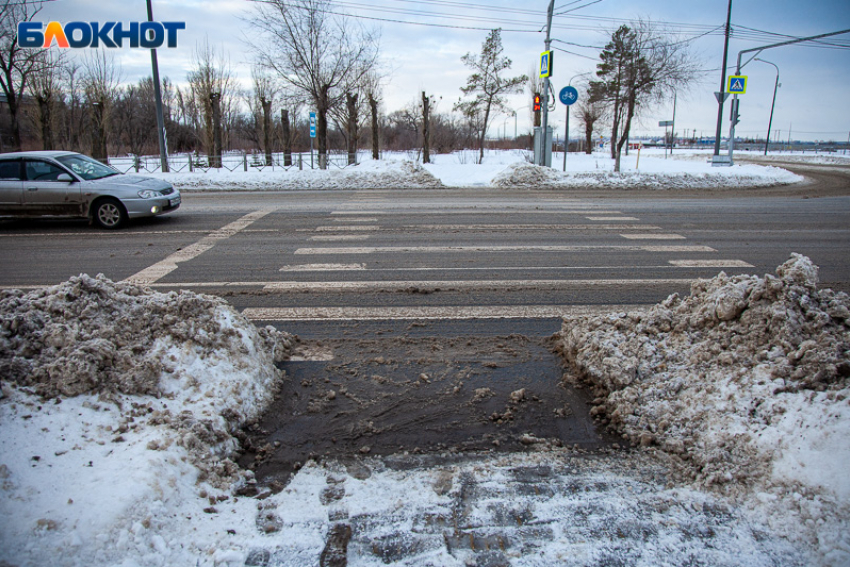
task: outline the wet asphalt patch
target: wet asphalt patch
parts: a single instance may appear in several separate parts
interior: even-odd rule
[[[589,413],[589,394],[561,380],[565,371],[548,338],[513,335],[459,337],[395,336],[303,341],[298,356],[280,366],[288,374],[283,386],[263,418],[245,428],[240,465],[254,470],[260,483],[286,482],[308,460],[350,460],[389,455],[457,455],[466,453],[531,451],[564,446],[592,450],[610,446],[615,441],[597,430]]]

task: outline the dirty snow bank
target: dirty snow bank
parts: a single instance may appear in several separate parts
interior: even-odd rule
[[[558,342],[564,356],[595,389],[593,414],[635,444],[659,447],[695,486],[710,488],[730,496],[764,514],[775,530],[815,548],[823,565],[850,564],[850,443],[850,299],[845,293],[817,289],[818,271],[809,259],[796,254],[776,270],[776,275],[730,277],[722,273],[713,279],[694,282],[689,298],[673,295],[647,312],[566,320]]]
[[[154,174],[182,190],[287,190],[380,188],[405,189],[439,188],[443,186],[441,182],[419,164],[408,161],[391,161],[365,161],[361,164],[343,169],[314,170],[282,169],[244,172],[239,167],[236,171],[220,170],[211,170],[206,172]]]
[[[509,166],[492,179],[492,186],[507,188],[632,188],[645,187],[661,189],[706,188],[726,189],[746,187],[765,187],[802,182],[803,178],[780,168],[749,165],[739,165],[729,168],[715,168],[702,164],[670,160],[670,165],[663,168],[648,168],[646,162],[654,158],[644,158],[642,172],[624,167],[622,173],[609,172],[607,166],[613,167],[613,162],[603,161],[603,170],[571,171],[563,172],[556,169],[524,163],[516,163]],[[663,162],[655,157],[654,162]]]
[[[27,293],[17,290],[0,292],[0,469],[0,555],[16,564],[56,564],[57,558],[65,557],[63,564],[118,564],[117,557],[155,553],[168,565],[168,533],[157,532],[176,502],[198,498],[198,492],[220,490],[247,479],[229,457],[238,447],[236,429],[258,416],[272,398],[281,377],[273,362],[288,357],[294,338],[271,328],[258,330],[223,300],[190,292],[158,293],[142,287],[82,275],[60,285]]]

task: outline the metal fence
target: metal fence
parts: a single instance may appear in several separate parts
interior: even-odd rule
[[[220,171],[241,171],[290,170],[319,169],[319,155],[315,152],[291,153],[291,165],[285,165],[285,155],[281,152],[272,154],[270,163],[266,163],[266,154],[257,152],[226,152],[222,154]],[[108,157],[108,164],[123,173],[138,172],[150,173],[162,170],[161,159],[159,155],[137,156],[129,156]],[[168,166],[170,172],[206,172],[217,168],[211,167],[211,157],[202,153],[168,154]],[[343,169],[349,166],[348,153],[344,151],[330,151],[327,156],[327,168]],[[357,164],[362,156],[357,155]]]

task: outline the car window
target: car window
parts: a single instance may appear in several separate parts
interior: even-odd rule
[[[0,180],[7,180],[5,181],[13,180],[17,181],[21,180],[20,173],[20,162],[16,160],[14,161],[0,161]]]
[[[57,157],[56,160],[63,164],[79,176],[85,180],[93,180],[120,174],[111,167],[85,155],[79,154],[72,154]]]
[[[57,181],[58,176],[62,174],[67,174],[67,172],[57,166],[44,161],[30,160],[25,160],[26,179],[30,181]]]

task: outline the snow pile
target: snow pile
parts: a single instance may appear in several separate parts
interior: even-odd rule
[[[803,538],[820,550],[824,564],[850,563],[850,481],[846,474],[850,461],[850,296],[817,287],[818,271],[809,259],[796,254],[776,270],[776,275],[727,277],[723,272],[713,279],[694,282],[689,298],[673,295],[647,312],[567,320],[558,338],[563,355],[594,388],[596,397],[591,413],[635,444],[660,447],[696,486],[712,488],[764,511],[777,532]]]
[[[156,175],[182,190],[282,190],[337,189],[380,189],[384,188],[401,189],[417,189],[438,188],[443,186],[441,182],[419,164],[409,161],[368,161],[343,169],[314,170],[308,169],[300,170],[296,168],[245,172],[238,168],[234,172],[225,169],[191,173],[181,172]]]
[[[670,168],[647,167],[647,162],[664,162],[655,158],[643,158],[644,172],[624,166],[622,174],[608,170],[614,162],[603,161],[601,170],[571,171],[563,172],[556,169],[525,163],[514,163],[493,178],[491,184],[496,187],[511,188],[643,188],[668,189],[699,188],[727,189],[746,187],[766,187],[801,182],[803,178],[779,168],[748,165],[729,168],[712,168],[704,164],[694,164],[670,161]]]
[[[0,292],[0,428],[0,550],[0,564],[5,558],[17,565],[27,556],[35,564],[55,563],[56,557],[74,557],[78,564],[118,564],[113,560],[126,554],[142,557],[152,552],[167,564],[169,544],[155,528],[170,519],[161,515],[189,497],[196,502],[199,492],[227,490],[233,483],[249,480],[230,458],[238,448],[237,429],[260,415],[282,379],[273,361],[288,357],[294,338],[271,328],[258,330],[222,300],[189,292],[158,293],[138,286],[82,275],[60,285],[27,293],[17,290]]]

